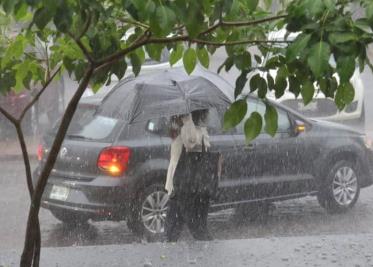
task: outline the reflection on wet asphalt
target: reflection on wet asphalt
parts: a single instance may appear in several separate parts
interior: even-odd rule
[[[210,214],[209,221],[209,229],[216,239],[233,239],[267,237],[331,234],[373,233],[373,227],[371,223],[373,220],[372,189],[362,191],[361,200],[357,204],[354,209],[345,214],[329,215],[319,206],[317,200],[311,197],[295,200],[275,203],[267,217],[261,220],[255,222],[239,221],[234,220],[234,209],[220,211]],[[44,224],[42,231],[43,246],[49,247],[62,246],[100,245],[109,244],[126,244],[136,242],[145,242],[130,232],[124,221],[120,222],[91,222],[88,224],[75,227],[63,225],[53,218],[48,211],[43,211],[42,216],[50,223]],[[183,240],[189,240],[193,239],[185,229],[181,238]]]

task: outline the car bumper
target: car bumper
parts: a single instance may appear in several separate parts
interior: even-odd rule
[[[127,203],[129,203],[128,196],[128,188],[122,178],[98,177],[89,182],[83,181],[79,181],[58,177],[50,176],[42,198],[41,206],[46,209],[63,211],[81,214],[91,219],[99,221],[102,220],[122,220],[126,218],[128,207]],[[67,193],[63,195],[58,195],[54,194],[56,188],[63,189]],[[33,176],[37,177],[38,174],[36,170]]]
[[[369,186],[373,184],[373,151],[369,150],[367,150],[366,155],[362,158],[360,163],[361,179],[361,187],[365,187]]]

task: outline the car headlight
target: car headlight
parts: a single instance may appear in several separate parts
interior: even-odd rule
[[[371,149],[369,150],[373,150],[373,139],[365,135],[364,137],[364,141],[366,148]]]

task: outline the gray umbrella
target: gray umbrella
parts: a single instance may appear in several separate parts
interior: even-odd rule
[[[101,106],[101,114],[120,117],[130,123],[145,121],[149,119],[189,113],[195,110],[207,109],[211,107],[224,111],[232,99],[233,89],[227,84],[225,84],[223,79],[206,71],[200,70],[188,76],[182,68],[176,68],[149,74],[141,75],[136,78],[130,78],[120,82],[106,98]],[[222,85],[220,88],[216,85]]]

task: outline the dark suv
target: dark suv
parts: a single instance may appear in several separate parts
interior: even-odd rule
[[[82,101],[73,120],[49,179],[41,205],[50,210],[55,217],[65,223],[84,222],[88,220],[126,220],[130,229],[138,233],[153,236],[163,232],[168,197],[164,189],[166,173],[168,166],[171,140],[165,131],[168,118],[161,118],[134,124],[125,124],[117,114],[112,116],[102,112],[102,103],[117,105],[120,113],[120,100],[109,94],[104,99],[94,96]],[[278,110],[278,130],[273,138],[263,132],[250,144],[246,146],[242,123],[227,133],[222,131],[223,114],[213,107],[209,107],[208,128],[212,150],[221,152],[223,156],[223,166],[217,194],[213,199],[211,209],[222,209],[230,207],[254,209],[254,207],[276,201],[302,197],[308,195],[316,195],[321,205],[331,212],[343,212],[353,206],[357,200],[361,188],[372,184],[372,173],[373,159],[370,145],[362,134],[337,124],[307,119],[285,107],[277,104],[273,104]],[[44,136],[39,152],[40,164],[42,166],[54,136],[53,132]],[[265,107],[257,98],[248,98],[249,113],[255,110],[264,115]],[[39,175],[39,167],[35,172],[34,178]]]

